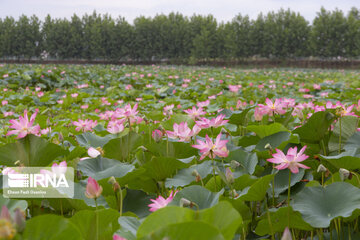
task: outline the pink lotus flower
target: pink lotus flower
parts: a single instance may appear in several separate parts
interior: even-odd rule
[[[67,165],[66,161],[63,161],[58,164],[57,163],[53,163],[52,168],[51,166],[51,171],[43,169],[40,170],[40,174],[47,175],[51,177],[52,178],[59,178],[61,175],[66,173],[67,169]],[[42,187],[47,186],[47,184],[44,179],[37,181],[37,185],[42,186]]]
[[[342,106],[340,112],[339,110],[340,116],[344,117],[342,116],[358,116],[353,112],[352,111],[355,105],[352,105],[348,107]]]
[[[4,114],[4,117],[11,116],[15,113],[11,111],[10,112],[6,112],[2,113]]]
[[[199,127],[205,129],[203,128],[208,128],[212,127],[216,128],[224,125],[230,120],[224,120],[225,116],[223,113],[215,118],[209,119],[205,118],[201,118],[200,121],[196,121],[196,123]]]
[[[8,103],[8,101],[6,100],[4,100],[1,102],[3,106],[7,105]]]
[[[43,129],[40,131],[41,135],[45,135],[51,132],[51,127],[49,127],[44,129]]]
[[[172,109],[174,108],[174,104],[170,104],[172,105],[165,106],[163,109],[163,115],[168,116],[172,115],[173,113]]]
[[[200,140],[197,140],[198,145],[192,145],[192,147],[199,149],[201,154],[200,160],[202,160],[207,156],[209,156],[213,160],[216,156],[221,157],[227,157],[229,153],[229,152],[226,147],[226,142],[227,144],[228,140],[221,140],[221,134],[219,134],[216,139],[215,143],[214,144],[207,134],[205,138],[207,140],[204,142]]]
[[[161,196],[160,196],[154,200],[155,199],[149,199],[154,203],[149,204],[148,206],[150,207],[149,211],[153,212],[161,208],[165,207],[172,201],[174,196],[176,195],[177,191],[175,192],[171,191],[171,192],[168,198],[165,199]]]
[[[210,104],[210,100],[205,100],[207,101],[199,102],[196,104],[198,107],[205,107],[209,105]]]
[[[238,92],[239,88],[239,85],[229,85],[228,88],[229,86],[229,91],[234,92],[234,93]]]
[[[278,152],[271,155],[274,157],[266,160],[272,163],[279,164],[281,164],[274,167],[280,170],[284,169],[289,168],[292,173],[297,173],[299,172],[299,168],[309,169],[309,167],[298,162],[301,162],[305,160],[310,156],[303,154],[306,148],[306,146],[304,146],[298,153],[297,151],[297,147],[291,148],[290,147],[288,151],[286,156],[281,150],[277,149],[275,150]]]
[[[313,84],[313,88],[316,90],[320,90],[321,88],[322,87],[318,84]]]
[[[79,119],[78,121],[74,121],[73,124],[74,125],[76,126],[75,130],[77,131],[81,131],[85,132],[88,131],[92,131],[93,128],[97,125],[97,121],[89,120],[88,119],[84,120]]]
[[[33,126],[37,112],[37,111],[33,114],[31,116],[29,121],[27,113],[27,110],[24,110],[24,116],[19,116],[19,117],[18,121],[14,119],[9,120],[9,121],[12,125],[9,127],[14,129],[16,130],[12,130],[7,133],[7,136],[12,135],[18,135],[17,138],[24,138],[26,135],[31,134],[38,135],[40,131],[40,127],[38,124],[34,126]]]
[[[155,142],[160,142],[163,136],[163,134],[159,129],[155,129],[152,133],[152,138],[153,138]]]
[[[274,103],[273,101],[272,101],[268,98],[267,97],[265,102],[266,104],[267,105],[259,104],[258,105],[260,109],[264,116],[266,113],[267,115],[272,116],[276,113],[281,115],[286,113],[286,111],[282,109],[285,107],[281,100],[282,99],[275,99]]]
[[[63,161],[58,164],[57,163],[53,163],[52,168],[52,172],[57,175],[55,176],[60,176],[61,174],[65,174],[67,170],[67,165],[66,161]]]
[[[101,194],[103,190],[101,186],[100,186],[96,180],[91,177],[89,177],[87,183],[86,190],[85,194],[87,198],[93,199],[97,199]]]
[[[116,234],[114,235],[113,236],[113,240],[127,240],[127,239],[120,236]]]
[[[79,94],[78,93],[75,93],[71,94],[72,99],[73,98],[76,98]]]
[[[198,118],[202,115],[204,115],[207,113],[204,111],[203,110],[200,106],[197,110],[195,106],[193,106],[192,109],[188,109],[183,111],[186,113],[194,120]]]
[[[119,120],[113,120],[108,122],[107,130],[109,133],[116,134],[122,132],[124,130],[124,126],[123,124],[125,120],[126,119],[123,119]]]
[[[201,129],[196,125],[194,125],[193,129],[190,129],[188,126],[187,122],[182,122],[179,124],[174,123],[173,127],[174,131],[166,131],[167,134],[169,138],[173,138],[174,139],[179,138],[179,141],[183,142],[186,141],[190,141],[191,137],[192,137],[199,133]]]
[[[135,116],[138,114],[137,107],[138,109],[138,104],[135,104],[133,108],[132,109],[130,104],[127,104],[124,108],[123,115],[127,121],[129,120],[131,124],[135,123],[139,123],[143,120],[141,117]]]

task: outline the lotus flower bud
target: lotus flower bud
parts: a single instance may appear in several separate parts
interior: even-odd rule
[[[229,184],[235,183],[233,182],[235,181],[234,178],[233,174],[230,168],[228,168],[230,167],[226,168],[226,174],[225,172],[226,180]]]
[[[64,139],[63,135],[59,132],[58,137],[58,139],[61,143]]]
[[[343,168],[341,168],[339,169],[340,179],[343,181],[349,178],[350,176],[350,171],[347,170]]]
[[[26,223],[25,219],[25,215],[23,211],[22,212],[20,208],[16,208],[15,211],[14,217],[14,221],[16,225],[17,230],[18,232],[22,232],[25,228]]]
[[[97,199],[101,194],[103,190],[101,186],[100,186],[96,180],[89,176],[86,188],[86,190],[85,194],[87,198],[92,198]]]
[[[101,152],[96,149],[92,147],[91,146],[88,150],[88,155],[93,158],[95,158],[100,155],[101,155]]]
[[[192,172],[192,176],[198,176],[199,174],[197,170],[195,168]]]
[[[288,228],[287,226],[285,229],[282,237],[281,240],[292,240],[291,234],[289,229]]]
[[[201,181],[201,177],[197,170],[195,169],[194,171],[193,169],[192,176],[195,176],[195,181],[197,182]]]
[[[230,167],[233,169],[235,169],[241,165],[240,163],[234,160],[233,159],[230,163]]]
[[[181,198],[180,201],[180,207],[187,207],[192,206],[192,205],[191,201],[187,200],[189,199]]]
[[[108,183],[113,185],[114,184],[116,183],[116,180],[114,176],[111,176],[108,181]]]
[[[152,133],[152,137],[154,140],[154,141],[158,143],[159,142],[162,140],[163,135],[161,131],[157,129],[155,129]]]
[[[273,149],[270,143],[267,143],[264,148],[269,150],[272,151]]]
[[[10,221],[12,221],[12,219],[8,209],[7,206],[3,205],[1,211],[0,218],[2,219],[6,219]]]
[[[319,173],[322,172],[320,173],[324,172],[327,172],[327,168],[322,164],[320,164],[317,169],[317,172]]]

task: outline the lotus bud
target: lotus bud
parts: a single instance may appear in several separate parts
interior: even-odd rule
[[[160,130],[156,129],[152,132],[152,137],[154,140],[154,141],[158,143],[159,142],[162,140],[163,134]]]
[[[114,184],[116,183],[116,180],[114,176],[111,176],[108,181],[108,183],[113,185]]]
[[[25,216],[24,212],[23,211],[22,212],[20,208],[16,208],[15,211],[14,217],[14,221],[16,225],[17,230],[18,232],[22,232],[25,228],[26,223]]]
[[[192,176],[195,176],[195,181],[197,182],[201,181],[201,177],[197,170],[196,169],[192,171]]]
[[[85,194],[87,198],[93,199],[97,199],[101,194],[103,190],[101,186],[100,186],[96,180],[89,176],[86,188],[86,190]]]
[[[226,168],[225,177],[226,175],[226,181],[230,184],[234,183],[235,180],[232,172],[230,168],[228,168],[230,167]]]
[[[62,134],[60,132],[58,135],[58,139],[61,143],[64,139],[64,138]]]
[[[192,206],[192,205],[191,201],[187,200],[189,199],[181,198],[180,201],[180,207],[187,207]]]
[[[7,206],[3,205],[1,210],[0,219],[6,219],[10,221],[12,221],[12,219],[8,209]]]
[[[292,240],[291,234],[289,229],[287,228],[289,227],[286,227],[282,236],[281,240]]]
[[[270,143],[267,143],[264,148],[269,150],[272,151],[273,149]]]
[[[235,169],[241,165],[240,163],[234,160],[231,160],[230,165],[231,168],[234,169]]]
[[[192,172],[192,176],[198,176],[199,174],[197,170],[195,168]]]
[[[93,158],[95,158],[99,156],[100,155],[101,155],[100,151],[99,151],[96,149],[92,147],[91,146],[88,150],[88,155]]]
[[[317,169],[317,172],[319,173],[322,172],[320,173],[324,172],[327,172],[327,168],[322,164],[320,164]]]
[[[113,186],[114,193],[115,192],[116,192],[120,190],[120,185],[117,181]]]
[[[350,171],[347,170],[343,168],[341,168],[339,169],[340,179],[343,181],[349,178],[350,176]]]

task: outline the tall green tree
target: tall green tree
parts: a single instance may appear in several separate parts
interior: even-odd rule
[[[193,15],[190,19],[191,35],[193,39],[192,56],[198,59],[207,59],[216,57],[217,50],[216,46],[217,42],[216,34],[217,28],[217,22],[215,18],[211,15],[204,16],[198,15]]]
[[[347,20],[348,30],[346,34],[346,56],[349,57],[356,57],[360,56],[360,13],[359,9],[355,8],[352,8],[347,17]]]
[[[337,9],[331,12],[321,8],[313,22],[311,34],[312,40],[311,39],[313,50],[314,56],[327,57],[335,57],[342,56],[346,55],[346,37],[348,30],[347,20],[342,11]]]

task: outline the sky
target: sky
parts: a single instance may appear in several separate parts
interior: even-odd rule
[[[261,0],[0,0],[0,18],[11,16],[17,19],[21,14],[29,15],[36,15],[43,20],[47,14],[57,18],[69,18],[75,13],[81,16],[86,13],[92,13],[94,9],[99,13],[103,14],[108,13],[115,18],[119,16],[125,17],[126,20],[131,23],[137,16],[154,16],[162,13],[167,14],[171,12],[179,12],[185,15],[190,16],[194,14],[212,14],[219,22],[231,20],[236,14],[249,15],[250,19],[255,19],[260,12],[266,13],[270,11],[276,11],[282,8],[289,8],[294,11],[298,12],[310,22],[315,18],[316,14],[322,6],[329,10],[333,10],[337,8],[347,13],[353,6],[360,8],[360,0]]]

